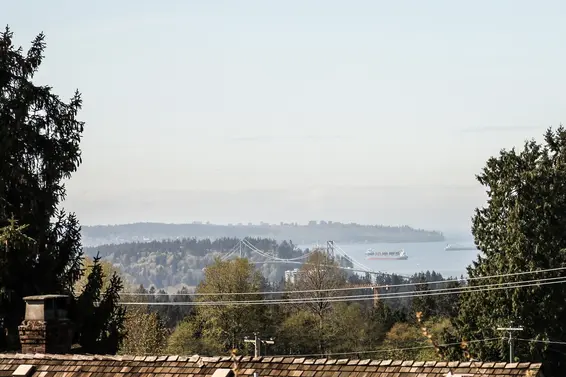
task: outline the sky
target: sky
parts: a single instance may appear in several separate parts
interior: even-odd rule
[[[64,205],[86,225],[150,221],[173,222],[209,221],[218,223],[326,220],[394,225],[405,224],[428,229],[467,229],[475,207],[485,204],[485,190],[474,180],[488,159],[504,148],[520,147],[526,138],[540,138],[545,129],[566,120],[565,70],[566,3],[562,1],[486,0],[467,1],[439,0],[358,1],[310,0],[261,1],[171,0],[159,2],[146,0],[81,2],[64,0],[21,2],[0,0],[0,22],[10,25],[17,43],[26,47],[37,33],[44,32],[47,38],[46,58],[35,80],[52,86],[61,97],[70,97],[76,88],[83,94],[84,106],[79,118],[87,122],[83,140],[83,164],[67,184],[68,195]]]

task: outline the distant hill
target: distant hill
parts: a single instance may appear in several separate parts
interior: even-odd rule
[[[175,224],[157,223],[138,223],[118,225],[112,225],[82,226],[83,246],[94,246],[106,244],[115,244],[131,242],[143,242],[159,240],[189,238],[206,239],[216,239],[226,237],[240,238],[249,237],[269,238],[280,242],[284,240],[292,240],[297,244],[310,244],[318,242],[323,243],[330,239],[340,243],[368,243],[434,242],[445,241],[444,235],[438,231],[417,229],[407,226],[364,225],[353,223],[346,224],[337,222],[325,221],[316,222],[312,221],[305,225],[294,223],[266,224],[245,224],[218,225],[207,223]]]

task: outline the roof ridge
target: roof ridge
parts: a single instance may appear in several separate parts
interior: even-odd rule
[[[511,363],[506,362],[456,361],[449,362],[445,361],[388,360],[378,359],[353,359],[311,358],[295,355],[280,355],[278,356],[263,356],[259,357],[245,356],[237,356],[238,362],[247,362],[320,365],[325,364],[348,365],[387,366],[443,367],[447,368],[466,367],[496,368],[506,367],[516,369],[541,369],[542,363],[535,362]],[[163,362],[213,363],[233,361],[230,356],[205,356],[195,355],[191,356],[169,355],[110,355],[88,354],[46,354],[0,353],[0,359],[43,359],[87,361],[91,360],[102,361],[128,361]]]

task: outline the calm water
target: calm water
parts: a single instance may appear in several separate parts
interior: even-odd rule
[[[471,262],[477,258],[478,251],[474,250],[458,251],[445,251],[444,249],[450,241],[446,242],[422,243],[405,243],[393,244],[387,243],[345,244],[336,244],[345,252],[358,262],[363,265],[374,271],[379,271],[404,275],[410,275],[417,272],[428,271],[436,271],[446,277],[450,276],[457,277],[461,275],[467,276],[466,268]],[[366,260],[365,253],[368,248],[372,248],[376,251],[394,251],[403,248],[409,257],[407,260]],[[460,242],[458,244],[469,246],[474,243],[468,241]],[[305,245],[301,247],[312,247],[312,245]]]

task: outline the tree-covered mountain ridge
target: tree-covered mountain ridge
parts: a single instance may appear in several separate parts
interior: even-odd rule
[[[437,242],[446,241],[441,231],[419,229],[404,225],[398,226],[376,225],[365,225],[354,223],[344,223],[329,221],[311,221],[307,224],[290,223],[270,224],[266,223],[254,224],[231,224],[225,225],[195,222],[183,224],[153,223],[149,222],[128,224],[83,226],[82,231],[83,244],[90,247],[98,245],[173,239],[192,238],[200,239],[239,238],[251,237],[272,239],[279,242],[286,240],[293,240],[299,244],[323,243],[330,240],[342,243],[394,243],[417,242]]]

